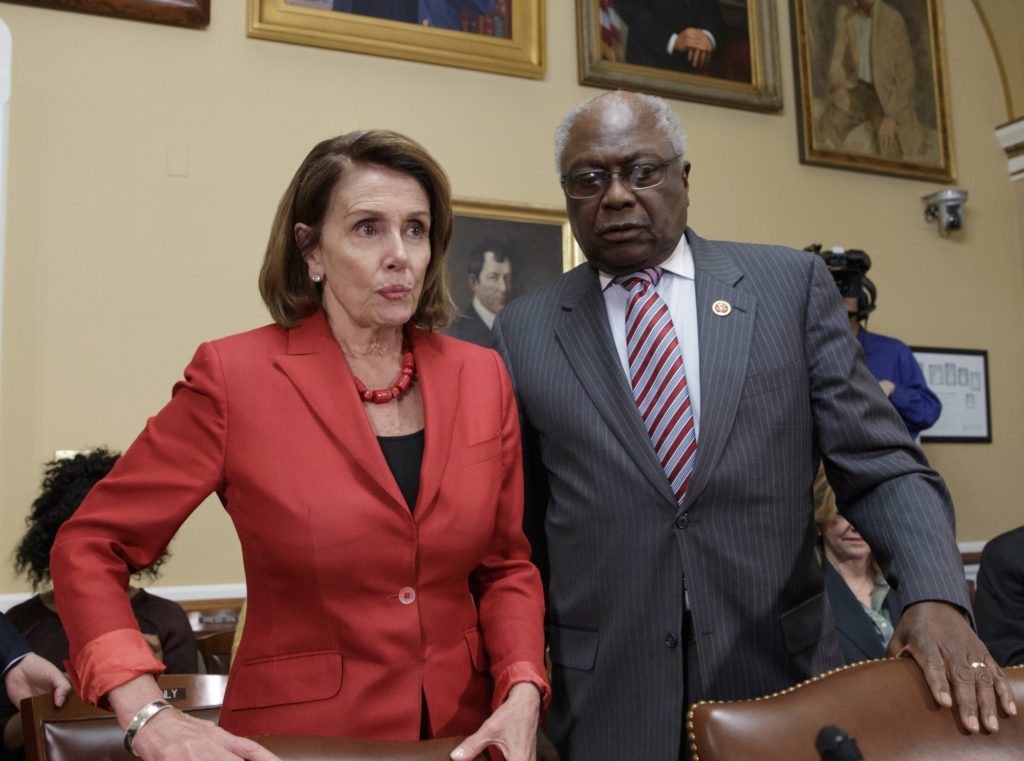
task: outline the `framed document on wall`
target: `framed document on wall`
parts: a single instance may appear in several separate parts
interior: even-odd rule
[[[991,443],[992,437],[988,382],[987,354],[986,350],[974,350],[922,347],[911,347],[929,386],[942,402],[942,412],[936,424],[921,433],[922,443],[958,442],[963,443]]]

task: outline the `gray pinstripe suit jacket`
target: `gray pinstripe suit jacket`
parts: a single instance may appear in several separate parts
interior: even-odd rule
[[[817,257],[790,249],[703,240],[687,230],[695,261],[701,379],[701,424],[695,475],[681,509],[676,505],[614,350],[597,274],[585,264],[510,305],[496,321],[495,340],[509,367],[520,403],[527,468],[527,530],[546,581],[554,688],[547,726],[565,761],[678,760],[684,715],[684,678],[696,686],[697,697],[724,699],[750,697],[780,689],[842,662],[816,555],[811,489],[820,456],[847,517],[864,533],[903,604],[934,598],[969,608],[948,493],[865,366],[831,276]],[[681,648],[685,587],[688,591],[695,641],[693,648]],[[716,299],[731,303],[732,313],[721,318],[710,311]],[[699,673],[683,674],[688,660]]]

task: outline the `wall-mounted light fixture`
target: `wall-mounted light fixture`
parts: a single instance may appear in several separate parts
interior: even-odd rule
[[[927,222],[937,221],[939,232],[942,237],[947,237],[951,231],[961,229],[963,225],[963,209],[968,197],[968,193],[965,189],[953,188],[937,191],[922,197],[924,205],[924,215]]]

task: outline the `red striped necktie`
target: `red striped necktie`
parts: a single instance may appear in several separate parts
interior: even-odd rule
[[[696,452],[696,437],[681,348],[668,308],[655,289],[662,274],[661,268],[650,268],[618,278],[614,281],[629,292],[626,314],[626,334],[631,386],[639,410],[678,502],[682,502],[692,476]]]

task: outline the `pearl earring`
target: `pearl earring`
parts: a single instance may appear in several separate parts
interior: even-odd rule
[[[319,273],[315,273],[311,275],[311,278],[314,283],[320,283],[322,280],[322,275],[318,274]]]

